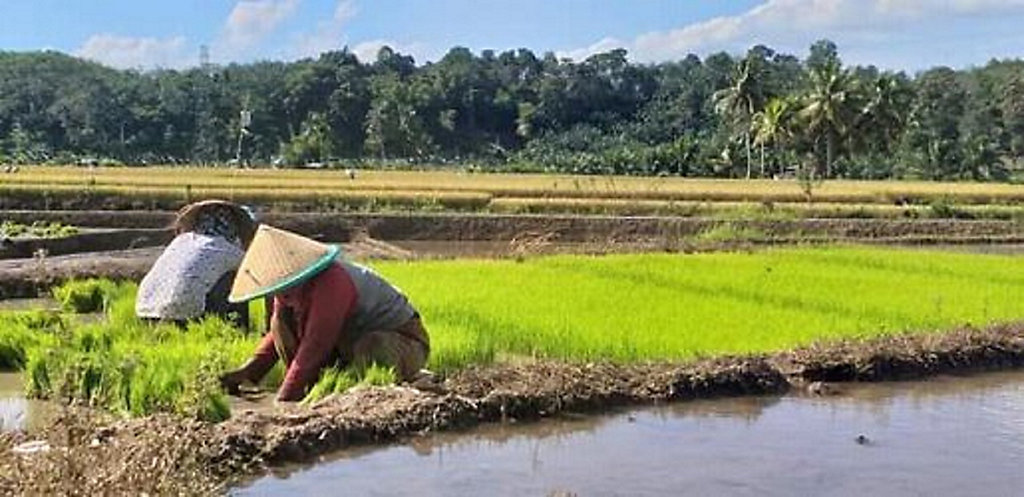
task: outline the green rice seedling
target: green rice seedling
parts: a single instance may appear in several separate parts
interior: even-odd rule
[[[201,360],[198,367],[185,384],[182,392],[176,400],[178,413],[193,418],[211,422],[218,422],[230,418],[230,408],[218,380],[218,376],[225,368],[227,364],[224,355],[217,350],[213,350],[206,354]]]
[[[75,227],[66,225],[56,222],[51,222],[35,221],[30,225],[26,225],[7,220],[0,223],[0,238],[14,238],[22,236],[29,236],[39,238],[61,238],[77,234],[79,230]]]
[[[359,385],[368,386],[383,386],[392,385],[397,382],[397,377],[394,368],[372,364],[364,370],[358,373]]]
[[[900,332],[937,332],[966,324],[977,326],[1020,320],[1024,313],[1024,257],[840,246],[771,249],[749,253],[666,254],[538,257],[522,260],[474,260],[379,262],[374,267],[405,290],[423,316],[432,342],[428,367],[441,373],[498,361],[545,359],[628,362],[656,360],[690,360],[697,357],[778,351],[823,340],[865,338]],[[135,415],[164,411],[214,420],[227,416],[215,378],[218,373],[247,360],[260,337],[245,334],[214,317],[182,328],[140,322],[132,313],[134,287],[127,287],[107,304],[107,323],[60,325],[38,315],[15,326],[0,326],[0,343],[24,344],[22,353],[2,352],[23,359],[30,394],[92,404]],[[326,370],[305,401],[310,402],[361,384],[392,384],[394,373],[372,368],[363,372]],[[279,364],[262,384],[269,389],[279,386],[284,369]],[[34,330],[23,323],[34,323],[46,330]]]
[[[312,404],[332,394],[346,391],[357,384],[357,380],[352,372],[348,370],[336,367],[332,367],[322,371],[317,383],[312,387],[302,401],[305,404]]]
[[[133,282],[120,282],[109,290],[105,297],[105,312],[107,320],[113,327],[134,327],[140,324],[141,320],[135,315],[135,304],[137,289],[137,284]]]
[[[58,313],[40,310],[31,311],[14,311],[0,312],[0,370],[21,370],[27,362],[27,353],[28,349],[39,344],[52,342],[54,338],[53,334],[55,330],[62,330],[67,326],[67,322]]]
[[[432,339],[431,367],[441,370],[508,357],[543,357],[570,360],[683,360],[699,356],[783,350],[821,340],[868,337],[906,331],[939,331],[968,323],[978,326],[1022,319],[1024,304],[1018,297],[1024,288],[1024,261],[1021,257],[944,253],[932,251],[851,247],[782,248],[749,253],[619,255],[600,257],[560,256],[529,259],[523,262],[484,260],[381,262],[374,266],[408,293],[423,315]]]
[[[220,319],[213,317],[189,324],[184,330],[172,324],[153,324],[142,322],[133,316],[134,285],[120,285],[108,291],[108,321],[89,324],[76,323],[54,337],[49,343],[34,345],[27,350],[26,371],[27,392],[34,397],[50,398],[102,407],[112,411],[140,415],[156,412],[173,412],[212,421],[225,419],[229,414],[226,401],[216,376],[229,366],[244,359],[255,348],[255,337],[248,337]]]
[[[34,342],[33,331],[23,326],[18,326],[7,323],[0,325],[0,371],[20,370],[24,367],[26,360],[26,346]]]
[[[28,229],[26,225],[4,220],[0,225],[0,238],[17,238],[27,233]]]
[[[341,394],[356,386],[382,386],[393,385],[398,381],[394,368],[381,366],[376,364],[372,364],[363,369],[351,367],[342,369],[337,367],[328,368],[322,372],[316,384],[310,390],[301,402],[305,404],[311,404],[323,399],[332,394]]]
[[[259,334],[261,335],[267,331],[267,312],[265,299],[255,299],[248,304],[249,314],[250,332]]]
[[[104,311],[107,304],[118,291],[118,284],[106,279],[86,279],[69,281],[53,289],[52,293],[54,298],[59,302],[64,310],[77,313],[91,313]]]

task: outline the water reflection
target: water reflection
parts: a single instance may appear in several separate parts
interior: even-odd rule
[[[43,427],[52,414],[53,406],[43,401],[25,399],[23,382],[21,373],[0,373],[0,431],[30,430]]]
[[[288,493],[313,494],[341,488],[354,495],[543,495],[555,489],[573,490],[581,495],[973,495],[1017,495],[1024,486],[1024,475],[1018,470],[1024,459],[1024,372],[958,377],[944,377],[925,382],[842,386],[838,397],[814,397],[798,393],[782,397],[752,397],[688,402],[604,416],[572,416],[539,423],[486,426],[463,434],[442,434],[415,439],[407,444],[346,452],[316,466],[295,469],[262,479],[236,493],[247,495]]]
[[[26,425],[25,420],[28,410],[28,404],[23,395],[23,389],[20,375],[12,373],[0,373],[0,431],[9,431],[21,429]]]

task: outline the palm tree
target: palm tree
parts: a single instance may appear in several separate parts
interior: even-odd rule
[[[825,178],[830,177],[839,142],[846,132],[853,119],[853,79],[849,72],[842,69],[838,62],[831,62],[811,71],[811,92],[807,95],[805,103],[800,112],[800,117],[805,121],[808,132],[812,133],[815,141],[826,140],[826,167]]]
[[[765,178],[765,146],[770,143],[777,152],[778,146],[792,135],[791,123],[792,115],[792,106],[789,100],[782,98],[773,98],[768,102],[763,110],[755,114],[752,126],[752,130],[754,134],[754,143],[760,146],[760,162],[761,176]]]
[[[730,86],[717,91],[712,96],[716,113],[726,117],[731,120],[734,131],[738,130],[742,132],[745,146],[747,167],[746,176],[749,180],[751,173],[751,121],[754,114],[760,109],[763,99],[759,80],[760,72],[757,65],[752,63],[750,59],[745,59],[739,63]]]
[[[893,144],[897,141],[905,126],[910,109],[910,91],[897,76],[890,74],[881,74],[870,86],[868,98],[858,118],[855,126],[866,137],[875,137],[875,147],[884,153],[890,152]]]

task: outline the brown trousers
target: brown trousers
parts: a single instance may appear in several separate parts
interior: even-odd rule
[[[400,381],[410,381],[415,379],[420,370],[424,368],[429,354],[429,342],[426,331],[419,318],[413,318],[397,329],[372,331],[364,334],[349,347],[341,348],[339,352],[342,363],[348,362],[359,369],[375,364],[387,367],[393,367]]]
[[[354,341],[343,339],[337,347],[334,362],[341,367],[353,366],[361,370],[373,364],[394,368],[399,381],[412,381],[425,365],[429,354],[429,337],[419,317],[415,317],[393,330],[375,330],[364,333]],[[294,356],[297,349],[298,341],[293,329],[294,320],[286,314],[283,319],[274,319],[270,326],[278,353],[287,366]]]

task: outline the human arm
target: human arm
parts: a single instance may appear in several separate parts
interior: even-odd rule
[[[305,295],[308,300],[305,319],[300,323],[303,328],[295,355],[290,363],[283,382],[278,392],[277,400],[284,402],[299,401],[318,378],[320,371],[331,357],[341,339],[345,322],[354,309],[358,297],[353,283],[346,273],[338,266],[333,266],[309,282],[310,287]]]
[[[267,332],[261,340],[252,358],[240,368],[227,373],[220,378],[222,386],[231,394],[237,394],[239,385],[246,381],[257,383],[265,376],[276,363],[278,356],[272,332]]]

